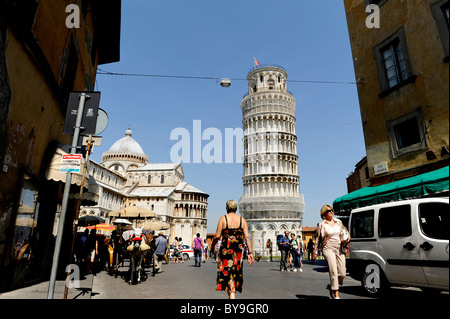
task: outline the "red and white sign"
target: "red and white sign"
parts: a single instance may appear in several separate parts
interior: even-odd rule
[[[62,156],[60,168],[60,172],[80,173],[78,172],[80,172],[82,155],[80,154],[67,154]]]

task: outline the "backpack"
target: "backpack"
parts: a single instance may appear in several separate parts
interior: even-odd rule
[[[279,250],[281,250],[281,248],[280,244],[284,236],[283,234],[279,234],[278,233],[276,242]]]
[[[84,235],[83,234],[80,240],[80,244],[79,249],[82,253],[83,252],[87,250],[87,246],[88,236]]]
[[[297,250],[300,246],[301,248],[301,245],[298,239],[296,238],[294,238],[291,242],[291,246],[293,250],[295,245],[296,247]]]

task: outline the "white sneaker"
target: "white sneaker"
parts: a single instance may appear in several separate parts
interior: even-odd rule
[[[303,272],[303,269],[301,268],[300,267],[299,272]]]
[[[297,268],[296,268],[292,271],[297,272]]]

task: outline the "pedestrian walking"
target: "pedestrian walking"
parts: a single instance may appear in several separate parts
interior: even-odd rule
[[[75,248],[75,253],[78,266],[82,269],[86,270],[87,268],[87,254],[88,246],[87,248],[88,243],[89,233],[89,229],[85,229],[84,233],[80,236],[79,237],[76,243]]]
[[[293,259],[294,267],[294,272],[301,271],[302,271],[300,267],[300,252],[301,248],[300,243],[298,240],[298,239],[294,233],[291,233],[291,239],[290,243],[291,247],[291,254]]]
[[[166,251],[168,247],[168,242],[166,238],[164,236],[162,232],[160,232],[155,242],[155,247],[154,262],[156,262],[156,272],[161,272],[162,268],[162,262],[165,258]]]
[[[208,254],[209,248],[208,244],[206,242],[206,238],[204,241],[203,256],[203,262],[204,264],[207,258],[208,258]]]
[[[235,299],[235,291],[242,292],[243,282],[243,252],[244,244],[247,244],[248,262],[250,267],[253,262],[253,258],[247,223],[243,217],[236,214],[237,208],[237,202],[234,200],[229,200],[226,204],[227,215],[221,216],[219,220],[216,232],[212,244],[213,247],[221,237],[222,241],[219,251],[218,258],[218,265],[216,286],[216,290],[228,292],[229,299]]]
[[[303,272],[303,265],[302,260],[304,252],[304,243],[301,235],[297,235],[297,239],[299,246],[299,270],[297,271],[302,272]]]
[[[95,256],[98,255],[98,243],[95,229],[92,229],[87,239],[87,245],[86,243],[87,249],[87,258],[86,256],[87,264],[87,274],[94,273],[94,264]]]
[[[202,255],[202,251],[204,247],[203,241],[200,236],[200,232],[196,234],[197,237],[193,240],[192,247],[194,248],[195,266],[196,267],[200,267],[201,265]]]
[[[284,236],[280,238],[280,240],[278,244],[279,249],[281,253],[280,266],[280,271],[284,272],[288,270],[287,268],[287,264],[288,256],[290,248],[289,231],[285,231]]]
[[[180,236],[178,239],[178,249],[179,257],[181,257],[181,262],[184,263],[183,252],[184,247],[182,246],[184,245],[182,241],[182,239]],[[178,261],[178,256],[177,259]]]
[[[339,219],[334,218],[334,213],[333,208],[329,205],[323,205],[320,212],[322,221],[318,223],[317,228],[318,235],[315,249],[321,250],[323,255],[327,262],[329,270],[330,283],[329,288],[332,299],[339,299],[339,286],[342,285],[346,274],[345,255],[341,249],[341,244],[347,244],[350,240],[347,229],[345,227]],[[341,238],[341,233],[346,233],[346,238]],[[313,259],[315,259],[315,254],[314,252]]]
[[[267,262],[271,262],[272,260],[272,243],[271,239],[268,239],[266,243],[265,249],[267,252]]]
[[[307,249],[306,247],[308,254],[308,261],[311,261],[314,250],[314,243],[312,239],[313,238],[310,238],[307,245]]]
[[[216,242],[218,243],[214,246],[212,245],[214,248],[214,261],[217,262],[217,259],[221,244],[222,240],[220,239]]]
[[[178,263],[179,254],[178,247],[178,239],[179,238],[175,237],[173,242],[172,243],[173,252],[172,253],[172,263]]]

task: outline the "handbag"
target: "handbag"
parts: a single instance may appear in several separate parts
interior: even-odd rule
[[[324,247],[328,240],[328,236],[322,237],[322,230],[321,232],[322,224],[319,229],[319,237],[318,242],[317,249],[322,252]]]
[[[341,243],[340,245],[340,249],[343,254],[346,254],[348,249],[348,243],[350,239],[350,236],[347,228],[341,222],[340,225],[340,239]]]
[[[347,229],[344,225],[341,225],[340,236],[341,243],[342,242],[347,242],[350,238],[349,233]]]

